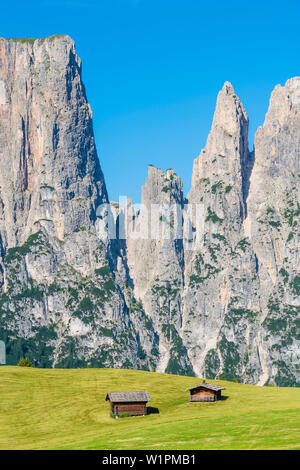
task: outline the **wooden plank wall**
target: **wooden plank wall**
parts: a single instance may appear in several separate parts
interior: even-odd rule
[[[191,391],[190,400],[191,401],[214,401],[218,399],[217,396],[217,392],[215,392],[215,391],[203,388],[198,388],[200,389],[193,390]]]
[[[129,413],[133,416],[138,416],[147,414],[146,403],[113,403],[111,407],[112,412],[116,415],[116,414],[119,415],[125,413]]]
[[[192,391],[192,396],[198,395],[198,396],[202,395],[211,396],[215,396],[216,392],[212,391],[214,390],[204,389],[200,389]]]

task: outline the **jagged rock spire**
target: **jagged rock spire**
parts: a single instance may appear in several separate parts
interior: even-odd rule
[[[202,225],[198,225],[184,212],[193,236],[199,242],[190,253],[180,238],[164,237],[165,232],[174,233],[176,224],[171,209],[172,204],[183,205],[182,183],[173,170],[162,171],[151,166],[142,193],[143,208],[132,212],[133,233],[143,222],[143,217],[152,204],[165,206],[157,218],[161,237],[104,242],[97,234],[96,207],[102,201],[107,203],[107,194],[94,143],[91,111],[87,102],[81,78],[81,62],[76,54],[73,41],[67,36],[40,39],[0,40],[0,330],[7,340],[9,354],[26,354],[40,367],[79,367],[91,366],[153,369],[175,373],[228,378],[257,384],[299,385],[299,346],[297,339],[299,316],[299,232],[300,78],[296,77],[274,90],[264,125],[257,131],[255,139],[255,162],[248,199],[249,178],[254,156],[247,151],[248,117],[231,84],[227,81],[219,93],[211,130],[205,147],[195,161],[189,203],[202,205]],[[114,217],[119,221],[125,209],[115,205]]]
[[[126,291],[126,300],[117,281],[110,246],[100,239],[96,214],[99,204],[108,202],[104,179],[98,159],[94,140],[91,109],[87,100],[81,76],[81,61],[76,53],[73,40],[67,36],[54,36],[41,39],[0,39],[0,284],[1,290],[0,329],[11,351],[16,351],[16,357],[24,351],[37,366],[81,367],[89,363],[100,366],[137,367],[138,361],[149,365],[148,358],[154,345],[151,327],[145,333],[140,323],[146,319],[141,306],[135,306],[134,313],[130,318],[131,292],[129,287]],[[141,354],[140,338],[147,336],[148,351],[138,357],[138,349]],[[8,353],[8,360],[16,360]]]
[[[127,256],[130,275],[133,281],[135,295],[142,300],[146,312],[152,320],[156,332],[159,338],[159,353],[157,371],[193,375],[192,368],[185,349],[180,338],[180,330],[182,322],[181,313],[181,295],[183,288],[183,247],[182,240],[176,238],[177,222],[177,207],[181,208],[183,204],[182,182],[179,176],[171,169],[164,171],[149,164],[147,180],[142,188],[142,207],[136,222],[137,231],[142,223],[148,224],[148,237],[144,239],[127,239]]]
[[[234,185],[240,194],[240,201],[242,218],[246,213],[244,195],[249,173],[248,166],[249,157],[248,146],[248,117],[242,103],[235,93],[233,87],[229,82],[226,82],[218,95],[215,113],[213,119],[212,127],[207,140],[206,146],[202,151],[199,157],[195,159],[194,163],[192,179],[192,186],[189,198],[190,202],[197,202],[197,193],[199,189],[199,185],[206,177],[211,180],[222,179],[227,186]]]

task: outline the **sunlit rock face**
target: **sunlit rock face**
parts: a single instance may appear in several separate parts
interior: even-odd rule
[[[67,35],[36,40],[0,40],[0,232],[1,254],[1,290],[0,331],[7,344],[8,360],[14,363],[20,356],[29,355],[36,365],[61,367],[102,366],[152,368],[152,351],[156,352],[155,335],[148,319],[149,328],[145,332],[144,325],[147,320],[142,308],[133,303],[134,298],[130,287],[120,286],[116,281],[115,270],[117,262],[107,238],[99,239],[96,211],[99,205],[109,201],[94,142],[91,110],[87,100],[81,77],[81,62],[75,51],[74,43]],[[141,343],[141,338],[148,349],[146,354]]]
[[[218,95],[212,126],[206,145],[194,162],[190,193],[184,198],[181,179],[172,169],[163,171],[150,165],[147,179],[142,189],[141,208],[134,207],[129,199],[124,206],[109,201],[94,141],[92,116],[81,77],[81,63],[75,51],[74,42],[66,35],[34,40],[0,39],[0,336],[6,343],[8,362],[15,363],[20,357],[27,356],[39,367],[124,367],[226,379],[258,384],[299,385],[299,327],[300,317],[299,230],[300,78],[294,78],[273,91],[264,125],[257,130],[253,153],[248,150],[248,117],[231,84],[227,81]],[[108,219],[125,233],[111,236]]]
[[[199,375],[218,376],[257,383],[262,373],[259,351],[259,321],[260,311],[258,291],[257,262],[249,240],[245,234],[243,225],[246,215],[246,197],[253,157],[248,150],[248,118],[243,106],[233,89],[232,85],[227,82],[219,93],[211,131],[208,137],[206,146],[194,163],[191,192],[188,196],[188,202],[193,205],[202,204],[204,221],[200,235],[195,231],[196,247],[184,257],[187,261],[185,268],[185,286],[183,296],[183,319],[182,336],[189,353],[194,369]]]
[[[135,292],[142,300],[157,329],[161,344],[158,370],[168,370],[171,349],[162,336],[169,311],[169,324],[176,329],[182,341],[181,357],[186,361],[186,350],[195,374],[213,378],[217,377],[257,384],[296,385],[299,381],[299,339],[297,331],[299,324],[299,143],[300,127],[298,110],[299,78],[289,80],[285,87],[277,87],[272,95],[270,106],[264,126],[258,130],[255,139],[255,152],[248,151],[248,117],[231,84],[226,82],[219,94],[211,130],[205,147],[194,163],[191,189],[183,208],[183,225],[190,225],[189,237],[179,241],[179,251],[174,240],[128,242],[128,262]],[[175,203],[183,204],[183,197],[176,184],[168,188],[168,174],[150,167],[148,178],[142,192],[142,201],[147,206],[158,203],[171,206]],[[178,368],[182,367],[177,359],[174,363]],[[163,289],[162,285],[168,287],[169,293]],[[175,300],[177,308],[171,308]]]
[[[284,87],[278,85],[273,91],[264,125],[258,129],[255,138],[255,162],[250,182],[250,188],[248,200],[248,216],[245,222],[245,228],[257,257],[260,288],[259,292],[262,315],[262,348],[265,359],[265,376],[278,385],[294,385],[299,380],[300,348],[299,336],[300,306],[299,297],[300,293],[299,252],[300,199],[299,194],[300,162],[300,76],[288,80]]]
[[[182,222],[180,215],[183,205],[182,181],[173,170],[163,171],[152,166],[148,167],[148,177],[142,189],[142,205],[139,213],[135,220],[133,230],[127,241],[127,258],[129,269],[129,274],[133,283],[135,296],[141,300],[148,316],[152,319],[155,330],[159,338],[159,359],[156,370],[163,372],[192,375],[193,371],[186,349],[183,345],[180,334],[182,323],[182,295],[184,284],[184,262],[183,241],[176,236],[182,234],[179,226]]]

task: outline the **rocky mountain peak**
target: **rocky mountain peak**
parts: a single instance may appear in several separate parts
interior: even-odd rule
[[[129,308],[133,299],[130,287],[123,294],[116,278],[122,278],[113,271],[115,261],[110,243],[100,237],[97,210],[101,203],[109,201],[95,145],[91,109],[87,100],[81,76],[81,62],[75,51],[73,40],[67,36],[53,36],[45,39],[0,39],[0,284],[2,292],[0,314],[0,337],[6,342],[8,351],[15,351],[15,337],[21,338],[16,354],[27,354],[39,366],[77,367],[88,364],[141,367],[148,362],[148,355],[141,354],[140,336],[148,340],[150,357],[154,339],[151,327],[144,334],[142,326],[145,316],[140,306],[131,307],[135,314],[130,315]],[[122,352],[124,335],[128,335],[128,348]],[[13,353],[8,352],[8,359],[14,363]],[[118,260],[120,269],[124,268]]]
[[[238,97],[235,93],[233,86],[229,82],[225,82],[224,86],[220,91],[218,95],[217,101],[216,108],[214,115],[212,127],[212,131],[216,128],[220,127],[225,132],[231,134],[240,133],[240,126],[244,126],[248,121],[248,117],[245,110],[243,105]]]
[[[276,86],[271,95],[270,103],[268,111],[266,115],[264,126],[271,126],[276,131],[277,131],[291,120],[300,120],[300,77],[294,77],[289,79],[284,86],[278,85]]]
[[[186,202],[183,198],[182,182],[173,169],[163,170],[149,165],[148,176],[142,189],[142,204],[139,208],[129,201],[99,207],[108,197],[94,142],[91,111],[81,78],[81,62],[76,53],[73,40],[67,36],[53,36],[45,39],[0,39],[0,338],[6,342],[9,362],[14,365],[23,354],[39,367],[122,367],[235,380],[258,384],[299,385],[299,253],[299,166],[300,144],[299,98],[300,80],[297,76],[273,91],[265,122],[255,135],[255,154],[248,152],[248,117],[231,84],[226,81],[218,96],[212,126],[206,145],[194,163],[192,186]],[[115,227],[130,227],[128,236],[109,237],[109,220]],[[182,237],[182,226],[187,227],[187,236]]]
[[[222,88],[222,92],[224,92],[226,94],[234,94],[234,89],[232,85],[229,81],[226,81],[223,86]]]
[[[81,61],[76,54],[73,40],[68,36],[52,36],[44,39],[0,39],[0,46],[0,129],[0,154],[2,162],[10,161],[9,165],[5,164],[0,176],[0,185],[3,203],[3,246],[13,246],[17,243],[23,243],[32,232],[42,228],[63,241],[65,234],[84,227],[94,227],[96,207],[103,201],[107,200],[107,193],[95,146],[92,124],[92,114],[86,96],[81,76]]]
[[[227,198],[235,194],[235,197],[239,199],[238,206],[242,218],[244,218],[246,213],[246,198],[249,185],[248,182],[251,171],[250,156],[248,149],[248,117],[244,108],[240,100],[235,93],[233,87],[229,82],[225,82],[223,87],[218,96],[211,130],[209,134],[205,148],[201,152],[200,156],[194,160],[191,191],[188,197],[189,202],[196,203],[207,198],[211,198],[211,193],[207,191],[206,186],[227,188]],[[214,201],[206,203],[211,207]],[[228,188],[235,188],[231,193]],[[214,199],[215,191],[212,194]]]
[[[169,204],[172,202],[182,204],[183,197],[182,192],[182,182],[180,177],[176,175],[175,171],[173,169],[169,169],[164,172],[162,169],[149,165],[148,168],[148,176],[145,183],[142,188],[142,204],[148,205],[153,204],[161,204],[165,203]]]

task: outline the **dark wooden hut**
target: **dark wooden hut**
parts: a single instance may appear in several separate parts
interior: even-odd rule
[[[146,406],[147,402],[151,400],[149,393],[146,391],[142,391],[138,392],[111,392],[107,393],[106,400],[110,402],[111,412],[116,416],[126,413],[128,413],[132,416],[139,416],[147,414],[147,410]]]
[[[203,380],[203,383],[199,385],[186,389],[186,391],[190,391],[190,397],[189,401],[192,402],[211,402],[216,401],[221,399],[221,392],[224,388],[225,387],[220,387],[216,385],[210,384]]]

